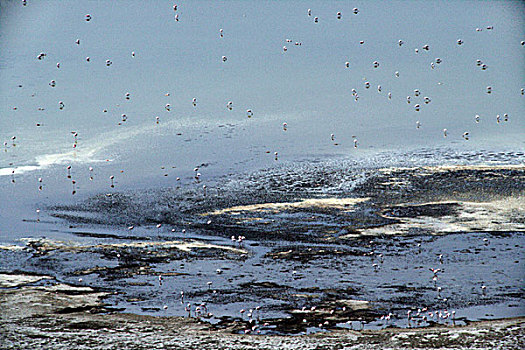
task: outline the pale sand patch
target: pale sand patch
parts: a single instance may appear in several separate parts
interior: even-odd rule
[[[25,248],[26,247],[15,245],[0,245],[0,250],[4,250],[17,251],[24,250]]]
[[[302,209],[314,207],[320,208],[337,209],[345,211],[352,211],[352,207],[358,204],[369,200],[369,198],[320,198],[316,199],[305,199],[295,202],[264,203],[241,206],[236,206],[202,214],[202,216],[228,214],[236,214],[247,211],[257,212],[262,211],[279,211],[291,209]]]
[[[469,202],[455,201],[431,202],[414,205],[415,204],[401,204],[394,207],[412,207],[432,205],[458,205],[457,209],[458,215],[454,216],[447,215],[439,217],[432,217],[422,215],[418,217],[394,217],[386,215],[380,215],[386,218],[397,220],[401,222],[378,227],[363,229],[357,234],[354,233],[342,236],[339,238],[355,238],[361,236],[396,235],[404,235],[409,233],[414,230],[424,230],[431,234],[437,235],[450,233],[484,231],[525,231],[525,198],[521,197],[510,197],[506,199],[487,202]]]
[[[468,170],[486,171],[495,170],[525,170],[525,165],[494,165],[487,164],[483,165],[457,165],[435,166],[411,167],[400,167],[382,168],[378,170],[385,174],[391,174],[400,171],[410,171],[423,170],[427,172],[427,174],[419,174],[422,175],[428,175],[432,173]]]
[[[59,241],[55,241],[47,239],[41,239],[23,238],[22,240],[26,241],[30,244],[36,244],[38,245],[37,249],[46,251],[49,250],[67,250],[71,251],[76,250],[106,249],[125,248],[140,248],[144,249],[157,247],[165,249],[178,249],[189,253],[192,249],[220,249],[242,254],[247,254],[246,250],[235,248],[235,247],[210,244],[197,241],[186,242],[182,241],[168,241],[146,242],[136,242],[107,244],[85,245],[80,245]]]
[[[42,276],[22,275],[0,274],[0,287],[4,288],[8,288],[17,287],[28,284],[37,282],[43,279],[53,279],[49,276]]]
[[[106,292],[99,292],[87,286],[74,286],[61,283],[56,283],[52,285],[40,286],[22,286],[17,289],[6,289],[0,290],[0,297],[2,301],[2,311],[0,311],[0,324],[3,322],[10,324],[17,319],[25,319],[30,318],[36,315],[56,315],[57,311],[70,309],[72,312],[79,308],[78,312],[89,308],[102,306],[100,299],[110,294]],[[46,276],[8,275],[7,279],[13,282],[32,279],[49,279],[52,277]],[[42,348],[38,346],[34,348]]]

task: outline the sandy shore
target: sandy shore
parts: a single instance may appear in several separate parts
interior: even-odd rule
[[[461,327],[448,326],[419,329],[400,329],[394,328],[372,331],[336,331],[299,336],[266,336],[233,334],[227,331],[210,330],[209,325],[192,318],[170,317],[155,317],[121,313],[106,309],[100,300],[106,294],[87,287],[74,286],[58,283],[44,283],[38,286],[33,283],[50,280],[47,276],[34,276],[11,274],[4,274],[1,279],[0,300],[2,307],[0,313],[0,348],[5,349],[284,349],[478,349],[522,349],[525,345],[525,318],[518,318],[477,322]]]

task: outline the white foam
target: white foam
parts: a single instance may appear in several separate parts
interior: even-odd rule
[[[93,149],[82,152],[73,151],[61,153],[47,154],[36,156],[33,165],[25,165],[13,167],[0,168],[0,176],[6,176],[14,174],[18,175],[30,172],[49,168],[54,165],[79,162],[85,163],[90,162],[95,162],[100,161],[93,158],[97,150]]]
[[[95,163],[105,161],[96,157],[102,151],[117,143],[122,142],[138,135],[151,131],[152,127],[146,126],[141,127],[127,128],[117,132],[113,131],[104,133],[90,140],[83,142],[87,146],[71,151],[38,155],[33,158],[30,165],[24,165],[13,167],[0,168],[0,176],[7,176],[13,173],[17,175],[39,170],[43,170],[55,165],[75,163]]]
[[[10,167],[0,168],[0,176],[9,176],[13,174],[17,175],[45,169],[55,165],[78,163],[93,163],[107,161],[107,155],[102,160],[99,154],[113,146],[143,134],[150,134],[156,130],[169,134],[183,127],[201,127],[207,125],[234,122],[239,125],[247,121],[223,120],[215,120],[212,118],[209,120],[200,119],[196,120],[189,117],[185,118],[179,118],[162,121],[160,125],[151,123],[135,126],[128,126],[107,132],[101,134],[89,140],[83,141],[82,146],[77,149],[70,151],[38,155],[28,162],[29,164]],[[279,117],[276,115],[266,115],[264,119],[273,119]]]

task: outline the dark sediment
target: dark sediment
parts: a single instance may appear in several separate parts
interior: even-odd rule
[[[523,209],[525,170],[523,166],[475,166],[368,169],[349,171],[318,166],[302,172],[284,168],[252,175],[242,181],[232,180],[208,189],[206,196],[197,190],[176,188],[138,193],[116,193],[100,195],[76,206],[52,208],[55,216],[73,223],[71,235],[103,240],[100,244],[77,245],[49,240],[32,240],[19,254],[29,256],[24,271],[40,271],[69,281],[83,277],[86,283],[109,293],[104,300],[111,305],[161,315],[165,303],[169,314],[185,316],[185,304],[204,305],[218,315],[202,318],[217,332],[260,332],[264,334],[297,334],[345,328],[406,326],[406,310],[446,310],[483,307],[488,315],[497,308],[520,309],[525,297],[519,282],[525,217]],[[450,328],[451,319],[436,321],[422,316],[413,321],[417,326]],[[96,232],[94,228],[101,223],[117,228],[110,234]],[[465,325],[477,317],[458,316],[456,325]],[[261,305],[261,312],[247,317],[248,310]],[[430,269],[440,267],[436,282]],[[183,305],[177,296],[180,290],[186,294]],[[378,320],[390,313],[393,323]],[[247,308],[244,315],[237,312],[242,307]],[[246,237],[242,243],[237,241],[239,236]],[[165,278],[159,285],[158,275]]]
[[[162,348],[169,349],[309,349],[374,349],[378,348],[413,349],[461,348],[470,349],[520,349],[524,348],[525,322],[524,318],[478,322],[459,327],[431,327],[424,329],[394,329],[355,331],[349,330],[292,337],[279,336],[265,337],[250,335],[236,335],[223,330],[210,331],[206,323],[198,320],[178,317],[156,317],[117,313],[105,309],[99,300],[100,293],[90,289],[63,285],[40,287],[26,285],[13,289],[0,289],[0,300],[2,304],[0,315],[0,342],[2,349],[61,349],[65,348],[86,349],[115,349],[119,348],[138,349]],[[76,289],[75,294],[68,293]]]

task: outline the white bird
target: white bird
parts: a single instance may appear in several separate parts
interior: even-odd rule
[[[373,67],[376,68],[380,67],[379,66],[379,62],[378,61],[374,61],[373,63]]]
[[[458,38],[457,43],[458,45],[462,45],[463,44],[463,40],[459,39]]]
[[[370,86],[370,84],[367,80],[367,82],[365,82],[365,88],[367,88],[367,90]]]
[[[342,15],[341,12],[337,12],[337,19],[341,19]]]
[[[360,11],[356,8],[354,8],[353,11],[353,13],[357,15],[359,12]]]
[[[420,91],[417,89],[415,89],[414,92],[414,94],[416,97],[420,95]]]
[[[226,56],[222,56],[222,61],[225,62],[227,61],[227,57]]]
[[[443,129],[443,133],[444,137],[447,137],[447,129],[445,129],[447,128]]]
[[[404,44],[403,40],[399,40],[398,43],[399,46],[402,46]]]
[[[314,20],[315,23],[318,23],[318,19],[319,21],[318,17],[315,17]]]
[[[247,113],[248,118],[251,118],[253,115],[253,113],[251,109],[249,109],[246,111]]]
[[[348,68],[350,67],[350,63],[349,62],[345,62],[345,67]]]

